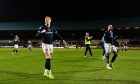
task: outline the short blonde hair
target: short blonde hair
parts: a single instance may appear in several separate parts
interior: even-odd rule
[[[45,20],[47,18],[53,19],[49,16],[45,16]]]

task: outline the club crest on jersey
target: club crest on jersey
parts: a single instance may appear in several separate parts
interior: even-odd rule
[[[49,29],[48,27],[48,31],[51,31],[50,27]]]

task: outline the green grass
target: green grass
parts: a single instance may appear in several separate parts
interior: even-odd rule
[[[102,50],[100,49],[92,49],[94,59],[91,59],[89,55],[87,59],[83,59],[84,53],[84,49],[54,49],[54,54],[52,57],[52,71],[55,78],[54,80],[51,80],[45,77],[43,77],[44,66],[45,58],[44,56],[41,48],[34,48],[32,52],[29,52],[28,49],[24,48],[20,49],[20,51],[18,55],[13,55],[11,54],[12,48],[0,48],[0,84],[140,84],[140,50],[130,50],[126,53],[120,52],[118,57],[115,62],[114,65],[116,69],[112,70],[107,70],[106,67],[105,60],[104,62],[101,58],[102,54]]]

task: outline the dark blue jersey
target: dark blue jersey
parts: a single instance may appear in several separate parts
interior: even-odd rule
[[[104,37],[104,41],[105,43],[109,43],[113,45],[114,45],[113,36],[113,32],[110,30],[106,31],[105,30]]]
[[[127,46],[127,42],[121,42],[121,47]]]
[[[114,45],[117,47],[119,47],[119,42],[117,40],[117,36],[115,36],[114,38],[113,36]]]
[[[32,42],[30,41],[28,41],[28,45],[32,45]]]
[[[120,45],[122,47],[124,47],[124,42],[121,42]]]
[[[18,45],[19,43],[19,39],[17,38],[15,38],[13,43]]]
[[[14,40],[14,44],[18,44],[18,41],[16,40]]]
[[[40,27],[36,35],[37,36],[41,35],[42,37],[42,42],[46,44],[53,44],[53,33],[57,33],[56,29],[54,29],[56,28],[52,26],[48,27],[45,25],[44,25]],[[47,30],[46,31],[45,33],[40,32],[43,30]]]
[[[127,42],[124,42],[124,46],[127,46]]]

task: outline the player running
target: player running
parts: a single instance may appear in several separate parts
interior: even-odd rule
[[[51,59],[53,52],[53,35],[54,33],[58,35],[63,41],[63,44],[66,45],[65,39],[64,41],[63,39],[58,33],[56,30],[56,28],[52,25],[51,24],[51,20],[52,20],[50,16],[46,16],[45,19],[45,24],[40,27],[36,35],[36,36],[40,36],[38,35],[42,36],[42,49],[44,53],[46,59],[45,66],[44,74],[43,75],[50,78],[50,79],[54,79],[54,76],[52,75],[51,68]]]
[[[113,37],[113,33],[112,29],[113,31],[113,26],[111,24],[107,26],[107,31],[104,32],[104,43],[105,41],[104,45],[105,49],[105,53],[106,59],[107,69],[113,69],[114,68],[113,65],[114,62],[117,56],[118,56],[116,46],[115,48]],[[114,54],[114,56],[113,56],[111,61],[109,61],[110,53],[113,52]]]
[[[104,43],[105,45],[104,37],[103,35],[101,42],[101,47],[103,50],[102,57],[103,61],[106,57],[105,54],[105,50]]]
[[[27,46],[30,52],[31,50],[32,52],[32,42],[29,40],[27,44],[29,45]]]
[[[18,50],[19,46],[18,47],[19,41],[19,36],[17,35],[15,35],[14,42],[14,48],[12,52],[13,55],[14,53],[18,54]]]

